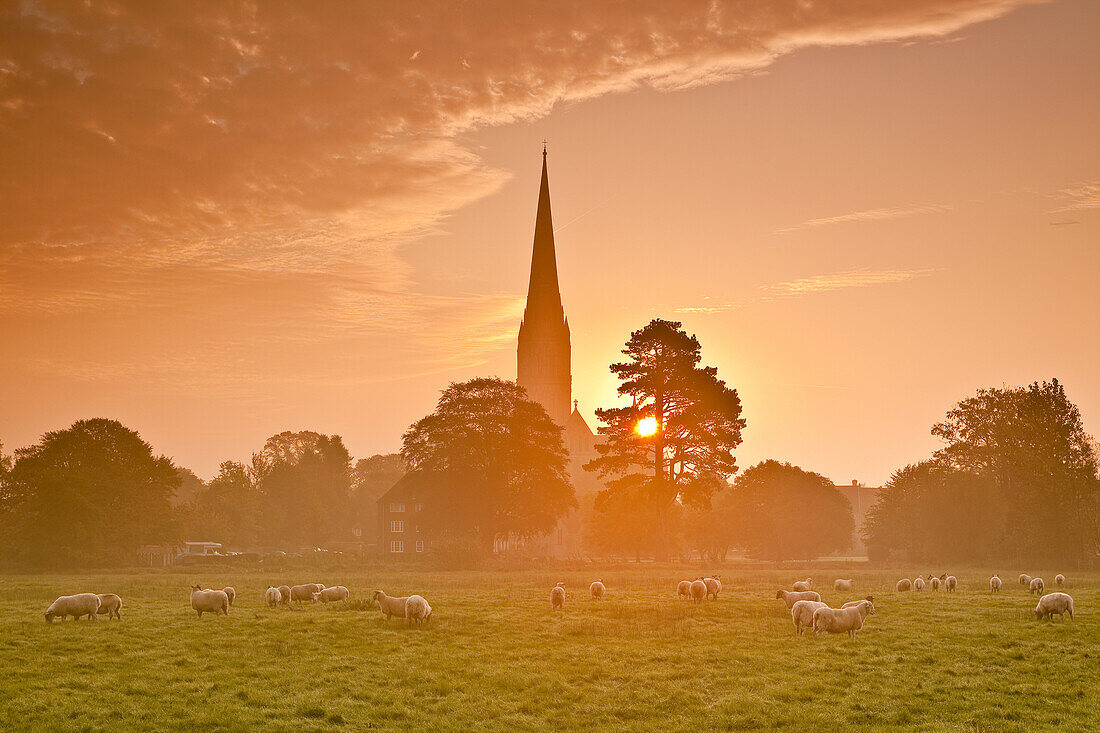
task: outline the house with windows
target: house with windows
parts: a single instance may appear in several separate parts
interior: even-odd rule
[[[421,526],[423,514],[423,500],[427,494],[424,474],[408,473],[377,500],[377,525],[378,548],[381,554],[392,557],[414,557],[426,550],[427,529]]]

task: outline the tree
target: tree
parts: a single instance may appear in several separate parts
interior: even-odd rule
[[[194,472],[187,468],[176,466],[176,472],[180,479],[180,485],[173,498],[173,503],[178,506],[194,500],[197,495],[205,488],[206,484]]]
[[[596,417],[603,423],[598,432],[605,440],[596,446],[600,456],[585,465],[586,470],[596,471],[605,481],[605,492],[636,496],[653,513],[655,557],[668,559],[670,540],[669,512],[677,500],[687,505],[706,507],[713,492],[723,489],[738,467],[732,452],[740,442],[744,423],[738,394],[717,377],[716,367],[700,367],[700,344],[696,338],[685,333],[678,322],[655,320],[642,329],[632,333],[623,352],[629,360],[609,366],[621,382],[617,394],[633,399],[630,407],[596,409]],[[638,431],[644,418],[650,418],[651,429]]]
[[[261,521],[262,496],[253,483],[245,465],[239,462],[226,461],[220,464],[219,472],[187,506],[189,510],[188,530],[198,536],[238,547],[255,546],[261,540]]]
[[[974,396],[961,401],[931,432],[945,442],[945,447],[935,453],[935,460],[946,467],[989,478],[996,487],[1005,513],[998,541],[1002,553],[1011,553],[1021,560],[1069,560],[1093,555],[1097,548],[1098,460],[1089,436],[1084,430],[1079,410],[1068,398],[1058,379],[1021,388],[982,389]]]
[[[263,449],[252,457],[251,479],[261,494],[262,538],[267,545],[317,545],[348,536],[352,522],[349,510],[350,476],[350,456],[339,435],[325,435],[310,431],[293,432],[287,431],[268,438]]]
[[[0,499],[4,507],[3,555],[16,564],[35,568],[84,566],[132,562],[140,545],[161,542],[173,535],[171,498],[180,481],[169,457],[153,455],[151,446],[133,431],[112,419],[79,420],[67,429],[46,433],[38,444],[18,450]]]
[[[851,504],[826,477],[790,464],[767,460],[746,470],[734,483],[732,500],[737,518],[736,526],[739,536],[753,555],[777,560],[796,559],[812,560],[822,555],[844,550],[850,546],[854,525]]]
[[[351,482],[351,500],[364,538],[374,538],[377,527],[377,499],[395,485],[400,478],[407,472],[404,462],[399,454],[379,454],[357,461],[352,471]]]
[[[483,549],[490,549],[495,538],[512,534],[523,537],[551,531],[560,517],[577,505],[573,489],[568,479],[562,429],[551,420],[541,405],[529,399],[525,390],[511,382],[495,378],[478,378],[462,383],[453,383],[444,391],[434,412],[413,424],[404,435],[401,456],[411,472],[432,472],[440,476],[431,506],[425,502],[426,521],[437,529],[464,530],[476,535]],[[463,518],[476,517],[475,525]],[[468,526],[452,526],[457,520]]]

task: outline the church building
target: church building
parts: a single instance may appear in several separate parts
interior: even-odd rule
[[[547,154],[544,146],[541,179],[537,208],[527,300],[518,335],[517,362],[517,384],[525,389],[532,399],[542,404],[551,418],[564,429],[563,439],[569,454],[568,468],[580,505],[590,503],[599,485],[594,475],[584,470],[583,465],[597,456],[595,446],[597,438],[578,410],[578,402],[572,398],[571,379],[571,348],[569,324],[564,312],[559,286],[547,167]],[[561,558],[576,557],[581,554],[581,521],[578,511],[562,519],[549,536],[520,544],[527,553],[539,556]],[[498,550],[511,549],[512,542],[502,543]]]

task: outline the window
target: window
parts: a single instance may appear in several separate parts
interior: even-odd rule
[[[391,502],[389,508],[390,512],[395,513],[401,513],[405,512],[405,507],[404,503]]]
[[[391,553],[404,553],[404,544],[402,540],[392,540],[390,544]]]
[[[391,523],[390,531],[394,533],[404,533],[404,522],[400,520],[392,520]]]
[[[424,540],[416,540],[415,545],[415,552],[424,552]]]
[[[417,512],[421,512],[422,510],[423,504],[418,502],[415,506],[415,511]]]

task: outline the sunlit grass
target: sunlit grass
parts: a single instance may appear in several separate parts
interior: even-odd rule
[[[905,573],[851,569],[754,570],[728,565],[720,600],[699,604],[675,599],[675,581],[700,574],[697,568],[614,566],[572,571],[445,572],[392,568],[370,572],[302,572],[309,580],[348,585],[356,602],[376,586],[394,594],[422,593],[434,607],[432,622],[422,630],[408,629],[360,603],[270,610],[262,602],[267,585],[303,579],[256,574],[184,575],[11,576],[0,578],[0,712],[12,730],[356,730],[367,728],[403,730],[536,729],[710,730],[754,728],[944,730],[1090,730],[1100,718],[1100,613],[1100,574],[1070,576],[1078,618],[1064,625],[1033,621],[1034,596],[1010,582],[998,597],[988,594],[985,571],[961,572],[959,593],[894,593],[891,586]],[[795,638],[787,611],[773,591],[809,574],[817,578],[828,603],[875,594],[877,611],[857,637]],[[124,599],[123,620],[44,624],[42,613],[56,595],[87,590],[118,592]],[[188,607],[187,585],[193,580],[206,586],[234,585],[239,595],[228,617],[197,617]],[[550,611],[549,588],[563,578],[570,592],[564,612]],[[595,576],[604,578],[609,594],[600,604],[588,597],[587,585]],[[830,590],[833,577],[856,577],[856,591],[840,595]]]

